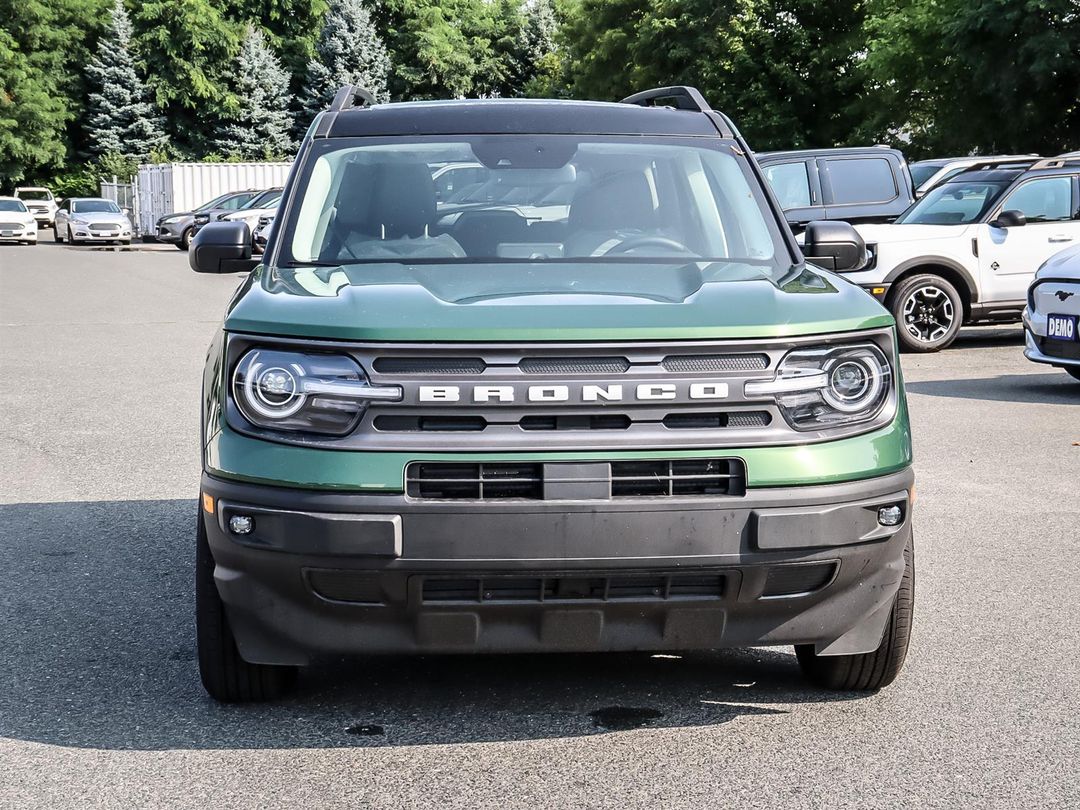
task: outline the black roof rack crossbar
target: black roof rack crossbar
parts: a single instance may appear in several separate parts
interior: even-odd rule
[[[670,86],[661,88],[655,88],[637,93],[622,99],[621,103],[635,104],[641,106],[656,106],[657,100],[671,100],[675,102],[674,106],[679,109],[701,112],[711,111],[711,107],[696,88],[688,86]]]
[[[335,112],[357,107],[373,106],[378,103],[373,94],[367,90],[358,86],[350,85],[343,85],[336,93],[328,109]]]
[[[730,138],[735,135],[734,129],[726,117],[712,109],[701,93],[696,88],[689,86],[667,86],[669,87],[656,88],[640,92],[622,99],[620,103],[632,104],[644,107],[667,106],[674,106],[676,109],[704,113],[712,122],[722,137]],[[669,100],[672,104],[656,104]]]

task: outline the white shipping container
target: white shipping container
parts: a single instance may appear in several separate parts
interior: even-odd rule
[[[189,211],[224,193],[250,189],[263,189],[283,186],[292,163],[249,162],[245,163],[172,163],[140,165],[136,179],[136,192],[138,203],[138,229],[141,234],[154,234],[157,220],[168,213]]]

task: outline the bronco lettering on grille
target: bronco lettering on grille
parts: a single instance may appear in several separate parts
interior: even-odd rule
[[[463,402],[499,404],[520,402],[539,403],[576,403],[637,401],[641,402],[686,400],[691,401],[714,401],[728,398],[729,388],[726,382],[705,381],[681,385],[670,383],[641,383],[634,385],[612,384],[565,384],[520,386],[506,385],[482,385],[468,386],[446,385],[420,385],[417,390],[417,401],[425,403],[454,403]]]

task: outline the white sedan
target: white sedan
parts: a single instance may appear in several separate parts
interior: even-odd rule
[[[68,198],[62,203],[57,211],[54,226],[54,237],[56,242],[62,243],[67,241],[74,245],[91,242],[119,242],[125,244],[131,244],[133,230],[131,221],[115,202],[102,198]]]
[[[1025,356],[1030,360],[1061,368],[1080,381],[1080,246],[1074,246],[1058,253],[1045,262],[1039,269],[1028,291],[1027,304],[1023,314],[1025,333]]]
[[[0,197],[0,242],[14,242],[30,244],[36,244],[38,233],[37,223],[34,215],[21,200],[15,197]]]

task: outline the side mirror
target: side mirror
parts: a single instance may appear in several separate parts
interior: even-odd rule
[[[1000,213],[997,218],[989,223],[992,227],[1001,228],[1019,227],[1026,225],[1027,220],[1025,215],[1022,211],[1016,210],[1005,210]]]
[[[869,258],[864,240],[849,223],[840,221],[813,221],[808,224],[805,231],[803,253],[806,260],[825,269],[837,272],[849,272],[859,270],[867,264]]]
[[[245,221],[224,221],[222,222],[209,222],[200,229],[191,242],[189,250],[189,264],[194,271],[202,273],[225,273],[250,271],[258,262],[252,259],[252,245],[250,229]]]

